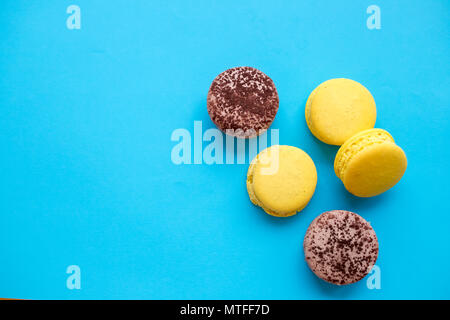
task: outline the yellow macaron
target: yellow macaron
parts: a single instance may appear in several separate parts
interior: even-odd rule
[[[251,163],[247,175],[247,188],[250,199],[252,203],[262,208],[268,214],[279,217],[284,217],[291,216],[304,209],[312,197],[314,193],[317,182],[317,174],[315,166],[312,160],[307,153],[300,149],[292,146],[281,145],[276,145],[265,149],[259,153]]]
[[[314,136],[325,143],[333,145],[342,145],[349,138],[360,131],[373,128],[376,121],[376,105],[374,99],[369,91],[361,84],[353,80],[341,78],[325,81],[312,91],[306,103],[305,114],[307,125]]]
[[[370,129],[358,133],[346,141],[339,150],[336,156],[334,164],[334,169],[337,177],[341,179],[346,189],[354,195],[361,197],[370,197],[378,195],[393,187],[402,178],[407,166],[407,161],[405,153],[400,147],[396,145],[393,138],[387,131],[380,129]]]

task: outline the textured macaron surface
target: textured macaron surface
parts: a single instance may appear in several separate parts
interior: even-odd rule
[[[379,249],[377,237],[372,227],[367,221],[357,214],[349,211],[339,210],[334,210],[323,213],[312,222],[307,230],[303,244],[306,261],[311,270],[320,278],[330,283],[338,285],[344,285],[354,283],[365,277],[370,271],[374,265],[377,259]]]
[[[400,147],[396,145],[393,138],[387,131],[380,129],[370,129],[359,133],[348,140],[339,150],[335,159],[335,173],[342,181],[349,192],[360,197],[369,197],[378,195],[388,190],[398,183],[404,174],[407,166],[407,161],[405,153]]]
[[[349,138],[360,131],[373,128],[376,120],[376,107],[375,102],[370,92],[363,85],[353,80],[341,78],[328,80],[319,85],[310,95],[307,101],[305,111],[306,121],[311,132],[320,140],[328,144],[337,145],[342,145]]]
[[[236,67],[225,71],[218,75],[213,81],[208,94],[207,101],[207,110],[212,120],[220,130],[237,137],[247,138],[262,134],[272,123],[278,110],[279,104],[278,94],[274,82],[266,74],[252,67]]]
[[[315,166],[311,158],[302,150],[298,148],[290,146],[280,146],[276,145],[268,148],[262,151],[252,162],[249,168],[247,176],[247,188],[250,199],[254,204],[261,207],[268,213],[272,215],[282,217],[294,215],[305,207],[313,196],[317,182],[317,174]]]

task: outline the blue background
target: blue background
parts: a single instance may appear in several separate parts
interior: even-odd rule
[[[0,6],[0,297],[43,299],[111,298],[210,299],[371,299],[450,298],[450,212],[449,197],[450,63],[449,1],[192,1],[30,1],[2,0]],[[298,146],[310,154],[318,169],[318,185],[312,201],[299,215],[285,219],[272,218],[249,202],[245,184],[247,165],[173,165],[170,155],[176,143],[169,139],[174,129],[185,128],[192,132],[194,119],[203,121],[203,129],[215,128],[206,111],[206,95],[213,78],[225,69],[243,65],[258,67],[274,80],[280,97],[280,108],[272,127],[280,130],[280,143]],[[336,147],[323,144],[311,135],[304,120],[304,105],[309,94],[320,82],[336,77],[347,77],[359,81],[371,91],[377,103],[378,117],[376,126],[389,130],[408,156],[409,166],[401,182],[383,195],[365,200],[347,193],[332,171]],[[381,290],[368,290],[365,280],[347,287],[334,287],[313,276],[303,259],[302,242],[307,226],[321,212],[333,209],[354,210],[372,223],[380,241]],[[66,29],[66,8],[71,4],[81,6],[82,30]],[[81,290],[66,289],[66,267],[73,264],[81,266]],[[373,3],[381,8],[381,30],[366,29],[366,8]]]

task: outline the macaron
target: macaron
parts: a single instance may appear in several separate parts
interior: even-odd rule
[[[390,134],[386,131],[381,129],[370,129],[361,132],[353,136],[344,143],[337,152],[334,163],[334,170],[338,178],[341,179],[346,189],[355,196],[364,197],[370,197],[378,195],[388,190],[398,183],[405,172],[407,165],[407,158],[402,148],[395,144],[394,140]]]
[[[291,216],[304,209],[314,194],[317,182],[317,175],[316,168],[313,161],[306,152],[296,147],[284,145],[276,145],[265,149],[259,153],[251,163],[248,170],[246,183],[249,196],[252,203],[260,207],[268,214],[278,217],[286,217]]]
[[[377,260],[379,248],[378,241],[375,232],[371,226],[367,221],[357,214],[349,211],[339,210],[334,210],[326,212],[315,218],[308,228],[305,236],[303,245],[306,262],[311,270],[320,278],[330,283],[338,285],[345,285],[354,283],[365,277],[371,270]]]
[[[211,84],[207,98],[207,110],[212,120],[220,130],[232,136],[243,138],[251,138],[261,134],[268,129],[274,120],[278,110],[279,104],[279,97],[274,83],[271,78],[259,70],[251,67],[236,67],[225,71],[218,75]]]
[[[341,78],[325,81],[312,91],[306,103],[305,114],[307,124],[310,130],[315,137],[325,143],[333,145],[342,145],[348,138],[361,131],[374,127],[376,120],[376,105],[374,99],[369,91],[361,84],[353,80]]]

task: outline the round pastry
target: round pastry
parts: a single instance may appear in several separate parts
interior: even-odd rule
[[[330,283],[338,285],[344,285],[354,283],[365,277],[371,270],[377,260],[379,247],[377,238],[373,229],[367,221],[357,214],[349,211],[339,210],[334,210],[323,213],[312,222],[307,230],[303,244],[306,261],[311,270],[320,278]]]
[[[278,110],[279,104],[279,100],[276,88],[273,82],[266,74],[252,67],[236,67],[225,71],[218,75],[211,84],[207,98],[207,110],[212,120],[220,130],[230,135],[242,138],[249,138],[254,137],[266,131],[273,121]]]
[[[405,153],[400,147],[396,145],[393,138],[387,131],[380,129],[370,129],[361,132],[348,139],[341,147],[336,156],[334,164],[334,169],[337,177],[341,179],[346,189],[354,195],[361,197],[369,197],[378,195],[393,187],[402,178],[407,166],[407,161]]]
[[[305,152],[298,148],[284,145],[276,145],[268,148],[259,153],[251,163],[247,175],[247,188],[250,199],[252,203],[260,207],[268,214],[279,217],[285,217],[294,215],[305,207],[313,196],[317,182],[317,174],[315,166],[311,158]]]
[[[333,145],[342,145],[349,138],[360,131],[373,128],[376,120],[376,107],[375,102],[371,94],[364,86],[357,82],[349,79],[340,78],[325,81],[312,91],[306,103],[305,114],[307,125],[314,136],[323,142]]]

